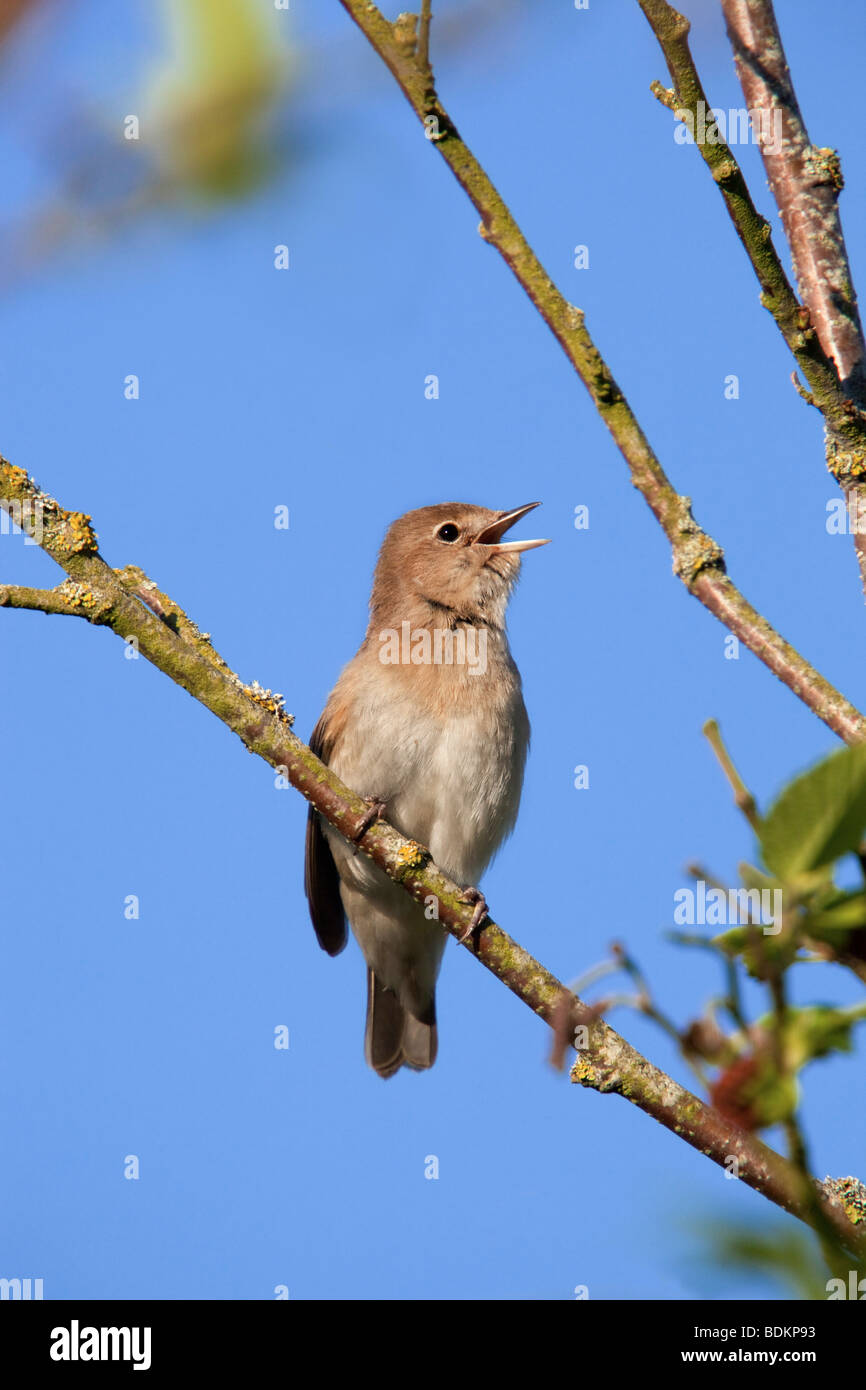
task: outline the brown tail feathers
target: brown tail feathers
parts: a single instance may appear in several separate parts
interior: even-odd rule
[[[383,1079],[392,1076],[404,1065],[414,1070],[424,1070],[432,1067],[437,1055],[437,1032],[435,1020],[435,1006],[431,1004],[429,1021],[421,1021],[406,1011],[394,993],[381,985],[373,971],[367,968],[368,993],[365,1041],[365,1056],[368,1063]]]

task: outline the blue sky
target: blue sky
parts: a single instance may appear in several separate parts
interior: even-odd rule
[[[477,236],[477,216],[339,4],[298,0],[284,21],[297,72],[282,125],[283,164],[244,201],[159,212],[37,253],[0,296],[2,451],[69,507],[91,513],[110,564],[138,563],[187,610],[238,673],[283,693],[307,738],[340,669],[362,639],[374,556],[387,523],[408,508],[455,498],[497,508],[543,499],[537,530],[555,543],[526,557],[509,624],[534,732],[519,826],[483,882],[495,918],[560,977],[571,981],[622,939],[642,964],[665,1011],[685,1023],[721,985],[711,960],[664,940],[691,859],[730,879],[754,847],[699,729],[713,715],[760,802],[836,741],[747,651],[726,661],[723,630],[670,574],[670,552],[578,380],[497,255]],[[364,968],[355,944],[334,962],[317,948],[301,890],[305,804],[201,707],[109,634],[66,619],[0,614],[0,700],[4,725],[2,1009],[6,1042],[0,1085],[3,1276],[43,1277],[46,1297],[271,1298],[280,1284],[295,1298],[570,1298],[580,1284],[595,1298],[778,1297],[778,1285],[719,1265],[704,1233],[709,1221],[785,1222],[782,1216],[630,1106],[577,1089],[546,1065],[547,1030],[464,952],[448,946],[439,989],[440,1057],[432,1072],[382,1083],[363,1063]],[[789,360],[706,169],[647,89],[665,66],[636,4],[615,0],[579,13],[564,3],[520,7],[437,58],[440,95],[556,281],[579,306],[677,487],[693,497],[696,517],[725,547],[734,582],[856,704],[865,701],[862,604],[850,540],[828,535],[820,421],[792,391]],[[0,132],[8,220],[26,226],[37,199],[50,201],[67,151],[137,108],[159,37],[142,6],[94,3],[23,34],[1,73]],[[862,24],[854,0],[821,9],[796,0],[780,7],[789,58],[813,141],[839,147],[847,182],[842,208],[855,277],[863,272]],[[861,1048],[807,1072],[805,1115],[818,1176],[866,1170]],[[696,5],[695,53],[715,104],[742,104],[714,5]],[[0,578],[49,585],[58,573],[43,554],[0,536]],[[835,967],[798,968],[791,985],[797,999],[856,1000],[855,982]],[[658,1063],[691,1084],[669,1041],[641,1017],[620,1010],[610,1020]],[[772,205],[755,150],[740,150],[759,208]],[[291,270],[272,269],[277,243],[290,245]],[[574,245],[589,246],[589,270],[573,269]],[[127,374],[140,376],[140,400],[123,399]],[[575,765],[589,766],[589,790],[574,790]],[[724,399],[727,374],[740,377],[739,400]],[[289,531],[272,526],[279,504],[290,507]],[[577,505],[589,506],[589,530],[573,528]],[[128,1154],[139,1156],[139,1180],[123,1178]],[[428,373],[440,377],[439,400],[423,395]],[[272,1045],[279,1024],[291,1031],[287,1052]],[[123,917],[129,894],[141,901],[138,921]],[[424,1179],[427,1155],[439,1158],[439,1180]]]

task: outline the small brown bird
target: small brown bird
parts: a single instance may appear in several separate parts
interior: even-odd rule
[[[408,512],[390,525],[377,561],[365,641],[341,675],[313,732],[310,747],[345,783],[370,803],[368,823],[383,813],[401,833],[427,846],[438,866],[459,884],[474,885],[516,821],[530,731],[518,674],[505,633],[505,606],[520,569],[520,553],[548,543],[544,540],[505,541],[503,535],[538,502],[502,512],[462,503],[445,503]],[[438,922],[310,808],[307,828],[305,888],[320,946],[334,956],[347,944],[346,915],[367,961],[368,988],[365,1057],[382,1078],[391,1076],[404,1064],[419,1071],[433,1065],[437,1049],[435,986],[447,934]],[[464,897],[475,904],[473,926],[482,920],[487,907],[477,887],[469,886]]]

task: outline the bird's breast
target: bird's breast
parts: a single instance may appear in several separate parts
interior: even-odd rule
[[[509,656],[481,675],[440,690],[432,700],[424,683],[394,677],[394,673],[377,671],[371,664],[355,672],[346,692],[352,702],[344,733],[329,760],[337,775],[360,794],[380,797],[387,804],[387,818],[406,835],[428,846],[434,859],[447,875],[464,884],[475,883],[516,820],[529,735],[529,726],[516,669]]]

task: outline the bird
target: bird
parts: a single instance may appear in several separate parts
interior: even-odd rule
[[[516,823],[530,733],[519,673],[510,651],[505,624],[507,602],[520,570],[522,552],[548,544],[548,540],[503,540],[512,526],[540,503],[534,502],[509,510],[493,510],[467,503],[441,503],[408,511],[388,527],[376,564],[365,640],[338,678],[311,736],[310,749],[368,804],[357,838],[381,815],[404,835],[428,848],[435,864],[464,889],[463,899],[475,906],[468,934],[483,921],[488,906],[477,885],[488,863]],[[440,922],[343,837],[311,806],[308,812],[305,861],[305,893],[320,947],[334,957],[347,945],[347,917],[367,964],[366,1062],[384,1079],[404,1066],[420,1072],[433,1066],[438,1048],[435,989],[447,935]]]

